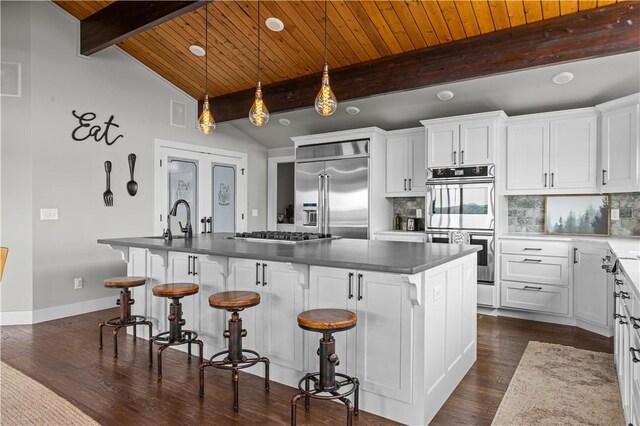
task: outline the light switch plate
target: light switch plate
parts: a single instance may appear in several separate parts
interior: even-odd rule
[[[611,220],[620,220],[619,211],[619,209],[611,209]]]
[[[58,209],[56,208],[49,208],[45,209],[40,209],[40,220],[58,220]]]

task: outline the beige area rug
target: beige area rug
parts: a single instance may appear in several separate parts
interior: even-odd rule
[[[41,384],[2,362],[0,366],[0,422],[1,426],[26,425],[52,426],[67,425],[99,425],[95,421],[69,402]]]
[[[492,423],[493,426],[538,425],[604,425],[608,426],[625,425],[616,373],[612,354],[588,351],[560,345],[531,341],[528,345]]]

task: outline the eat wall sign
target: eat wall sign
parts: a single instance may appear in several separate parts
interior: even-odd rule
[[[92,138],[96,143],[104,140],[107,145],[111,145],[119,139],[124,137],[122,134],[113,135],[113,132],[118,132],[112,128],[119,128],[119,125],[114,122],[114,115],[111,115],[107,121],[101,122],[94,122],[98,116],[92,112],[86,112],[80,115],[73,109],[72,114],[78,121],[78,125],[72,132],[71,137],[76,141],[83,141]]]

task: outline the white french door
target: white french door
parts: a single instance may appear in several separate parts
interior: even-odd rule
[[[247,155],[243,153],[205,148],[200,146],[184,144],[160,140],[156,140],[154,174],[154,233],[160,236],[167,225],[167,216],[172,205],[179,199],[184,199],[189,203],[191,210],[191,223],[194,235],[206,232],[241,232],[246,231],[247,216],[246,212],[247,200]],[[187,226],[187,211],[183,206],[179,206],[175,217],[171,217],[171,231],[174,236],[181,235],[180,225]]]

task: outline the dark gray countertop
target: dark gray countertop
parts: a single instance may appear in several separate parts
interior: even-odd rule
[[[415,274],[429,269],[480,250],[479,246],[438,244],[342,239],[324,242],[300,244],[291,244],[256,242],[226,239],[224,234],[201,234],[191,240],[177,239],[167,243],[162,239],[141,237],[104,239],[99,239],[98,243],[104,244],[199,254],[208,254],[221,256],[322,266],[405,274]]]

